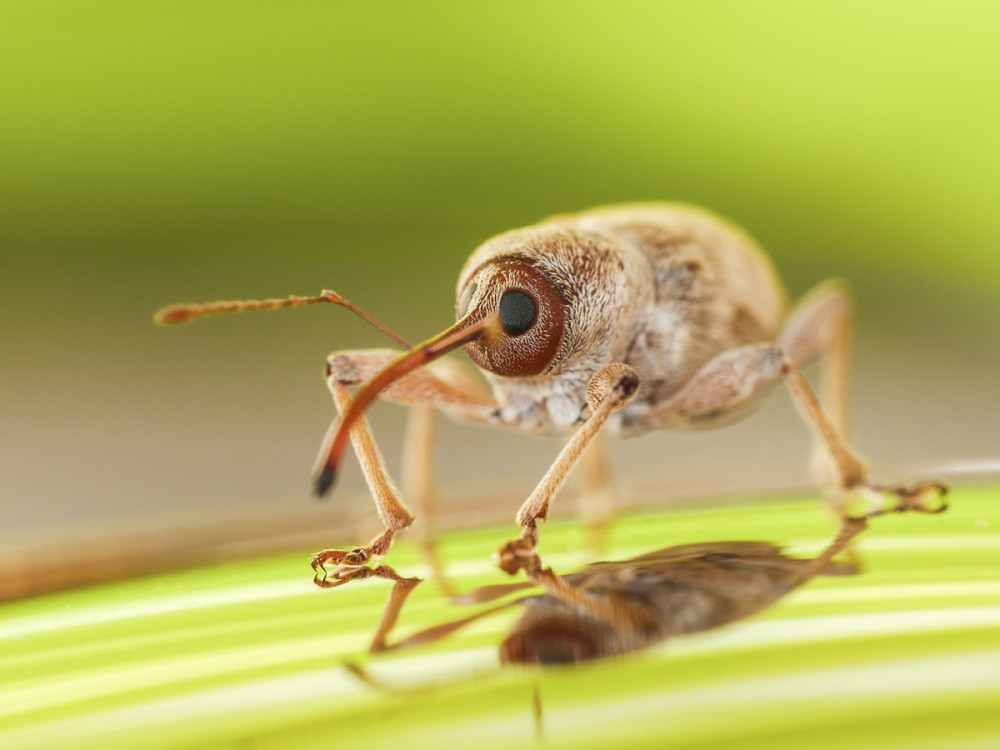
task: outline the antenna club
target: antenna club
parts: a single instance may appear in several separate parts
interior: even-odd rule
[[[180,305],[171,305],[160,310],[153,316],[154,323],[161,325],[170,325],[182,323],[189,321],[193,316],[191,309],[189,307]]]

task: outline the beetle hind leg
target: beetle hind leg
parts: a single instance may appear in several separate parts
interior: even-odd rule
[[[401,477],[404,495],[412,501],[421,520],[417,527],[419,547],[425,563],[430,569],[432,578],[445,596],[451,597],[456,594],[455,588],[446,574],[435,536],[439,496],[434,480],[433,464],[434,458],[435,414],[430,404],[413,405],[409,411],[403,452],[404,464]]]
[[[591,559],[599,558],[604,549],[608,531],[614,519],[616,511],[620,504],[617,489],[613,480],[606,440],[599,434],[581,456],[579,482],[580,493],[579,500],[580,515],[587,535],[586,552]]]

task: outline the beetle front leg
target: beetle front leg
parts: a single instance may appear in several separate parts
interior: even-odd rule
[[[379,516],[386,528],[365,546],[351,549],[327,549],[314,554],[312,560],[317,585],[325,586],[331,573],[327,568],[328,564],[334,566],[332,579],[339,582],[352,581],[351,571],[366,565],[369,561],[384,556],[391,546],[395,533],[411,525],[416,518],[407,507],[385,467],[383,458],[374,440],[367,417],[362,416],[351,429],[351,440],[369,488],[375,500]],[[330,387],[339,412],[343,414],[350,404],[351,396],[346,385],[331,378]]]
[[[312,566],[316,574],[315,583],[325,588],[370,575],[362,572],[366,566],[389,551],[396,533],[412,524],[415,518],[389,475],[366,418],[362,416],[351,429],[352,443],[385,530],[363,547],[321,550],[313,555]],[[417,427],[407,445],[408,464],[428,460],[430,446],[422,444],[432,439],[429,423],[428,407],[437,407],[464,421],[490,423],[495,417],[497,405],[445,365],[416,371],[395,382],[380,395],[383,399],[415,407]],[[327,383],[339,411],[343,414],[352,400],[348,386],[359,385],[399,355],[399,351],[379,349],[333,353],[327,363]],[[416,490],[418,502],[427,499],[431,492],[430,469],[425,466],[422,472],[407,469]]]
[[[550,501],[565,481],[569,472],[614,411],[622,407],[632,398],[639,386],[639,379],[635,370],[626,364],[616,363],[603,368],[592,377],[588,386],[587,399],[592,411],[590,418],[576,431],[517,514],[516,521],[523,531],[520,536],[502,546],[495,554],[497,566],[511,575],[524,568],[532,575],[537,574],[542,568],[537,551],[538,536],[537,521],[546,519]]]

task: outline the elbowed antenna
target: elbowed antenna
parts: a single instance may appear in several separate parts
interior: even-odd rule
[[[409,343],[386,326],[361,309],[332,290],[325,290],[318,296],[300,296],[292,295],[286,298],[275,298],[259,300],[243,300],[221,301],[203,304],[181,304],[164,307],[154,315],[154,322],[163,325],[179,324],[210,315],[232,312],[242,312],[285,308],[325,302],[345,307],[393,339],[407,349],[411,347]]]
[[[500,327],[499,314],[495,313],[470,323],[467,316],[442,333],[411,349],[387,365],[370,379],[357,394],[344,413],[337,429],[331,440],[329,432],[318,457],[315,469],[315,494],[321,498],[326,495],[335,482],[338,467],[352,427],[374,398],[394,381],[421,366],[428,364],[451,351],[484,335],[489,335]]]

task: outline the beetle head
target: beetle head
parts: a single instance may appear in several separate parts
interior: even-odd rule
[[[500,327],[493,336],[483,336],[464,345],[469,357],[482,369],[499,376],[524,377],[558,374],[585,362],[590,374],[620,355],[635,312],[648,295],[648,265],[638,252],[611,237],[558,223],[508,232],[488,241],[473,253],[459,277],[456,317],[472,321],[494,314],[499,315]]]
[[[325,443],[316,466],[316,491],[321,497],[331,488],[350,428],[380,391],[417,367],[422,366],[463,345],[474,362],[489,373],[511,379],[531,380],[565,374],[584,390],[594,372],[623,355],[638,311],[652,295],[648,264],[639,251],[602,233],[575,229],[567,223],[557,222],[501,234],[478,248],[468,260],[459,280],[458,321],[453,327],[405,353],[366,382],[344,414],[335,433]],[[585,398],[573,395],[570,421],[574,420]]]

